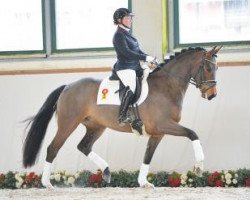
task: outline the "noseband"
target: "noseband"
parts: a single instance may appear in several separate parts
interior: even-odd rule
[[[206,62],[208,62],[212,64],[216,67],[217,66],[216,63],[208,59],[203,56],[203,58],[200,66],[195,76],[191,78],[189,82],[194,85],[198,88],[199,88],[204,84],[206,84],[210,86],[204,91],[202,92],[204,93],[209,89],[215,86],[217,82],[215,79],[211,80],[204,80],[205,78],[204,79],[205,66]],[[200,78],[201,76],[200,80],[202,81],[199,82],[198,83],[196,77],[201,73]]]

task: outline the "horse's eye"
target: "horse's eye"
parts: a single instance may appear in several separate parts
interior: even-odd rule
[[[205,69],[209,72],[211,72],[213,68],[213,65],[210,63],[209,63],[205,65]]]

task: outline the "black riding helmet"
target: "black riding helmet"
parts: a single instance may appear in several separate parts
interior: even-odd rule
[[[134,16],[134,14],[130,12],[127,8],[120,8],[118,9],[114,12],[113,17],[114,22],[116,25],[119,24],[119,21],[117,20],[121,19],[126,16]]]

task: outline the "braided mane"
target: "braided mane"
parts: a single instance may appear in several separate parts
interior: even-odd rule
[[[190,47],[186,49],[183,49],[179,52],[175,52],[173,56],[172,54],[168,59],[164,59],[164,62],[159,64],[159,66],[151,73],[149,74],[151,75],[160,70],[164,67],[163,66],[170,62],[174,59],[184,54],[185,53],[193,51],[207,51],[204,48],[200,47]]]
[[[164,59],[164,63],[161,64],[166,64],[175,58],[181,55],[182,55],[187,52],[192,51],[205,51],[205,49],[201,47],[194,47],[196,48],[192,47],[187,48],[189,49],[183,49],[179,52],[175,52],[175,54],[170,56],[168,59]]]

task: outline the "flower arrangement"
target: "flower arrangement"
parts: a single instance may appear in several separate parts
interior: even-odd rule
[[[236,172],[232,171],[223,171],[219,173],[218,171],[215,171],[213,174],[209,175],[207,179],[208,183],[209,186],[216,187],[237,187],[238,183],[238,174]]]
[[[15,181],[16,188],[30,188],[34,187],[38,188],[42,187],[41,182],[41,175],[38,175],[34,173],[36,172],[31,172],[26,174],[24,173],[16,173],[15,176],[16,183]]]
[[[224,187],[223,177],[222,176],[219,172],[215,171],[213,174],[209,175],[207,179],[209,186]]]
[[[75,174],[68,172],[64,170],[62,171],[58,171],[51,175],[50,178],[52,184],[58,186],[58,187],[69,186],[75,186],[75,183],[76,181],[79,177],[81,172],[76,172]]]
[[[96,174],[92,174],[89,176],[89,180],[90,186],[95,187],[101,187],[102,181],[103,181],[102,176],[102,171],[99,169]]]
[[[168,175],[168,183],[170,187],[179,187],[181,184],[181,174],[177,173],[178,172],[173,172],[173,173]]]
[[[146,179],[151,183],[152,183],[157,187],[204,187],[208,186],[213,187],[250,187],[250,170],[246,169],[241,169],[234,171],[222,171],[220,172],[216,171],[211,173],[209,172],[204,172],[201,177],[198,176],[189,170],[187,173],[181,173],[175,172],[169,173],[165,172],[149,173]],[[105,183],[102,178],[102,171],[97,169],[97,173],[93,173],[89,171],[81,171],[74,173],[70,173],[66,171],[58,171],[52,174],[50,178],[52,184],[57,187],[70,187],[74,186],[79,187],[138,187],[137,179],[139,172],[137,171],[133,172],[129,172],[122,170],[118,172],[111,172],[111,183]],[[9,172],[5,174],[0,173],[0,188],[2,189],[7,188],[11,189],[32,188],[42,188],[41,179],[41,175],[39,175],[34,172],[27,173],[13,172]]]
[[[250,187],[250,178],[247,178],[245,181],[245,183],[246,187]]]

